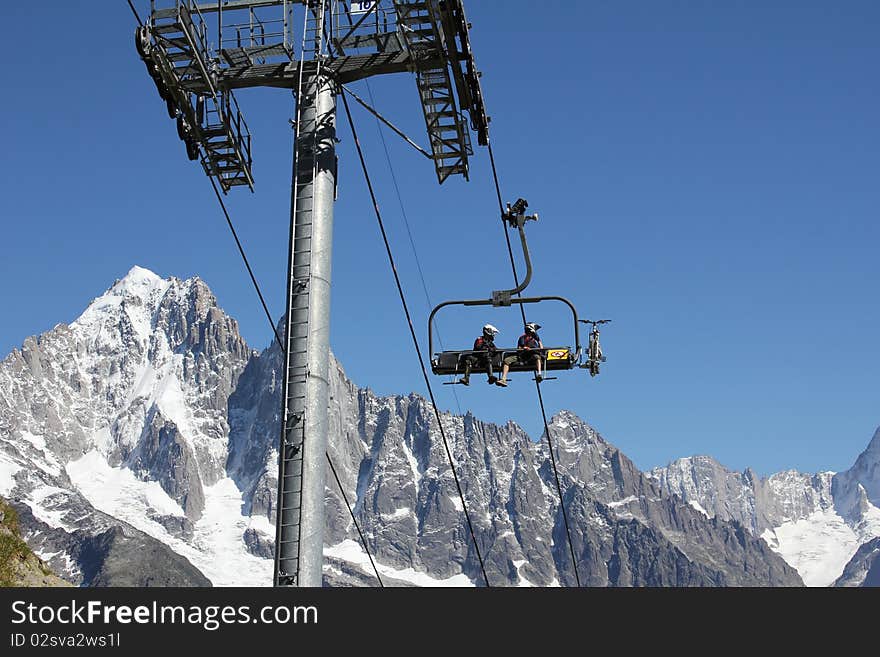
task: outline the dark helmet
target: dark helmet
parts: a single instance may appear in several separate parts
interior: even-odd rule
[[[533,322],[525,323],[525,328],[526,332],[531,333],[536,333],[539,328],[540,330],[541,325]]]

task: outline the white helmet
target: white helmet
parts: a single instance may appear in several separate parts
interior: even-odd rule
[[[536,331],[542,327],[538,324],[533,322],[525,323],[525,327],[526,331],[531,332],[538,332]]]
[[[491,324],[485,324],[483,327],[483,333],[493,336],[500,332],[499,330]]]

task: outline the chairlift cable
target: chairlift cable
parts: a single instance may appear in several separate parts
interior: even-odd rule
[[[215,182],[213,177],[209,177],[213,190],[222,210],[229,228],[244,262],[262,306],[267,319],[271,327],[276,340],[283,350],[285,348],[276,328],[262,293],[234,226],[229,213]]]
[[[329,466],[351,515],[362,543],[366,549],[367,543],[365,537],[352,512],[352,508],[349,502],[332,460],[328,452],[325,452]],[[366,551],[379,583],[380,587],[384,588],[384,585],[378,572],[377,567],[368,548]]]
[[[560,482],[552,440],[539,382],[535,379],[535,384],[547,440],[557,490],[560,502],[571,557],[576,579],[577,586],[581,587],[578,569]],[[499,208],[502,218],[505,212],[491,140],[487,137],[487,145]],[[520,286],[510,238],[503,219],[501,223],[505,237],[516,288]],[[523,304],[519,304],[523,323],[526,323],[525,313]],[[517,296],[523,296],[519,292]]]
[[[409,240],[415,259],[424,294],[429,308],[433,306],[427,287],[425,278],[406,212],[391,158],[381,123],[376,117],[377,131],[380,136],[389,170]],[[460,400],[453,386],[452,392],[459,415],[462,415]],[[368,80],[364,79],[371,104],[376,105]],[[435,323],[435,328],[441,349],[445,349],[440,332]]]
[[[373,206],[393,274],[421,369],[438,424],[441,436],[454,479],[484,580],[487,588],[491,587],[467,507],[463,492],[448,443],[440,414],[425,367],[420,346],[417,338],[399,276],[396,267],[382,217],[353,120],[345,93],[340,95],[346,114]]]
[[[139,26],[143,26],[144,24],[140,16],[137,11],[132,2],[132,0],[127,0],[129,6],[137,21],[139,25]]]

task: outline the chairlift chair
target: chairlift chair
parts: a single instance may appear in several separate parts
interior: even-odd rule
[[[470,374],[488,374],[485,357],[491,358],[493,372],[501,372],[505,356],[518,353],[516,348],[499,348],[494,355],[485,351],[463,350],[447,350],[435,354],[433,348],[433,325],[435,315],[443,308],[454,305],[508,307],[514,304],[532,304],[544,301],[556,301],[566,304],[572,313],[574,338],[574,346],[554,346],[541,349],[542,372],[574,369],[579,363],[582,353],[577,310],[569,300],[560,296],[545,296],[512,298],[522,292],[531,280],[532,268],[523,224],[528,220],[538,220],[537,214],[526,216],[527,201],[520,198],[512,206],[508,203],[503,219],[519,231],[527,269],[525,278],[515,289],[494,291],[490,299],[447,301],[435,306],[428,319],[428,338],[432,372],[438,375],[456,375],[465,373],[465,357],[476,354],[481,357],[471,361]],[[516,361],[508,367],[510,372],[536,371],[534,365]]]

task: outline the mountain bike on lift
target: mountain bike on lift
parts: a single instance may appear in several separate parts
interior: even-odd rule
[[[600,363],[606,362],[606,358],[602,351],[599,339],[600,333],[598,325],[609,323],[611,319],[593,320],[580,319],[577,321],[591,325],[587,351],[587,358],[585,364],[581,367],[588,368],[591,376],[596,376],[599,372]]]

